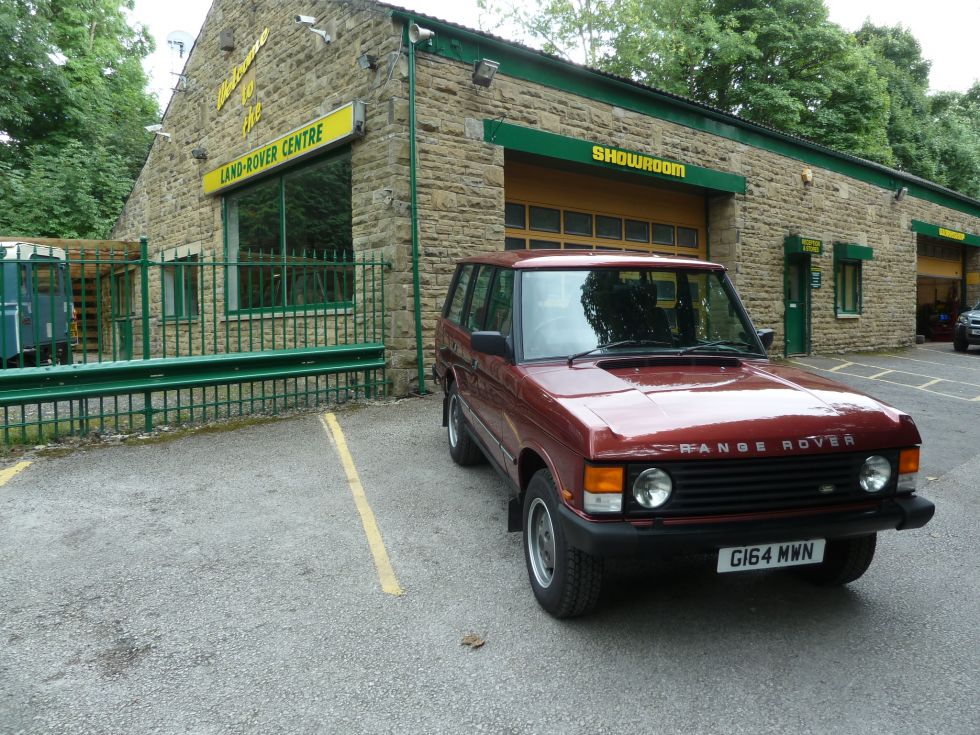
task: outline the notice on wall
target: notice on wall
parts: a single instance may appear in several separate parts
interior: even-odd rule
[[[822,284],[822,269],[818,266],[811,266],[810,275],[810,285],[811,289],[819,289]]]

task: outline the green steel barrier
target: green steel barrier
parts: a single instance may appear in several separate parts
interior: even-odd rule
[[[182,247],[150,258],[144,240],[139,255],[101,251],[69,253],[70,308],[58,303],[64,292],[57,272],[49,268],[31,282],[29,260],[1,260],[7,277],[0,278],[0,305],[20,318],[0,320],[0,345],[6,350],[0,364],[0,412],[4,444],[33,443],[63,436],[100,432],[132,433],[163,425],[193,423],[383,395],[387,388],[384,345],[385,261],[320,251],[282,253],[247,252],[235,261],[208,258]],[[46,314],[61,309],[74,311],[76,338],[66,340],[63,325],[56,323],[53,329],[28,315],[41,313],[38,304],[47,304]],[[33,350],[16,349],[21,342],[34,344]]]

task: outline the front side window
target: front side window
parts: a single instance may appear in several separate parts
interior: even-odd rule
[[[351,188],[350,155],[347,151],[247,188],[226,198],[226,213],[228,268],[228,311],[296,310],[349,303],[353,300]]]
[[[487,300],[490,284],[494,269],[489,266],[480,266],[474,285],[466,322],[466,328],[470,331],[478,331],[482,329],[486,316]]]
[[[545,270],[523,272],[521,278],[522,352],[525,360],[565,358],[576,353],[597,349],[601,352],[637,351],[672,354],[688,352],[762,356],[764,352],[729,283],[721,273],[697,270],[635,269],[604,268],[591,270]]]
[[[485,327],[486,331],[497,331],[506,337],[510,335],[512,330],[512,313],[514,270],[500,269],[497,273],[490,295],[487,308],[487,317]]]
[[[474,269],[472,265],[461,266],[456,282],[454,290],[446,310],[446,318],[454,324],[459,325],[461,324],[463,310],[467,293]]]

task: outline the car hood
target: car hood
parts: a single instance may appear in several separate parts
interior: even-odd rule
[[[651,457],[680,458],[730,458],[877,449],[919,444],[920,437],[910,417],[870,397],[832,381],[798,370],[774,365],[764,360],[746,361],[729,358],[669,357],[660,358],[607,360],[569,366],[535,366],[527,369],[526,377],[546,399],[552,413],[563,414],[560,424],[575,426],[579,431],[566,431],[565,438],[587,457],[599,459]]]

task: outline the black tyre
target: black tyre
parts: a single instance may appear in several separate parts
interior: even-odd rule
[[[822,586],[838,586],[847,584],[860,578],[868,569],[874,557],[876,546],[876,533],[871,535],[853,538],[830,540],[826,544],[823,562],[816,565],[800,567],[797,572],[810,582]]]
[[[553,479],[547,470],[542,469],[532,477],[525,495],[523,515],[523,542],[526,564],[533,593],[543,609],[556,618],[568,618],[585,614],[593,610],[598,602],[603,573],[603,560],[567,545],[557,514],[557,493]]]
[[[958,334],[954,334],[953,343],[954,350],[958,352],[965,352],[968,350],[969,344],[965,335],[961,335],[957,333]]]
[[[455,463],[462,466],[468,466],[476,464],[483,460],[483,453],[470,434],[463,417],[463,410],[456,384],[451,383],[447,399],[448,403],[447,430],[450,455]]]

